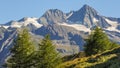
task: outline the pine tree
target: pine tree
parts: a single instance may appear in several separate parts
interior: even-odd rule
[[[35,49],[30,39],[30,36],[27,30],[28,29],[25,29],[21,31],[18,35],[16,39],[17,40],[15,40],[13,45],[14,45],[10,52],[11,52],[11,56],[7,61],[6,65],[8,66],[6,67],[13,68],[30,68],[30,66],[32,62],[32,56],[34,52]]]
[[[96,26],[95,30],[94,30],[86,41],[85,48],[85,52],[87,56],[88,54],[88,56],[93,54],[97,54],[107,50],[112,49],[112,47],[116,47],[117,45],[112,43],[107,36],[103,31],[101,28],[97,27]]]
[[[48,35],[46,35],[44,39],[43,39],[39,45],[39,47],[38,51],[36,55],[36,68],[56,68],[61,62],[62,61],[59,55],[56,51],[54,45],[53,46],[51,39],[50,41],[50,36]]]

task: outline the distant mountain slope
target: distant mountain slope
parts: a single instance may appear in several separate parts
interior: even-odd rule
[[[7,30],[3,33],[5,33],[3,38],[4,39],[0,40],[1,47],[0,45],[0,65],[3,64],[4,63],[6,58],[10,55],[10,50],[9,52],[10,48],[14,45],[12,45],[14,39],[15,39],[17,32],[18,31],[12,31],[14,30],[9,31]],[[1,67],[2,66],[0,66],[0,67]]]

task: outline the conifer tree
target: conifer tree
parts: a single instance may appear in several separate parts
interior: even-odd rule
[[[13,45],[14,45],[10,52],[11,52],[11,57],[8,59],[6,64],[8,68],[28,68],[32,67],[30,66],[32,63],[32,56],[34,52],[35,49],[30,39],[30,36],[27,30],[28,29],[23,29],[18,35],[16,39],[17,40],[15,40]]]
[[[38,51],[36,55],[36,68],[57,68],[58,66],[61,62],[62,61],[58,53],[55,49],[54,44],[53,46],[51,39],[50,41],[50,36],[48,35],[46,35],[44,39],[43,39],[39,45],[39,47]]]
[[[112,48],[117,46],[114,42],[114,45],[109,39],[106,34],[105,34],[101,28],[98,27],[97,26],[93,32],[91,32],[91,34],[87,40],[86,39],[85,50],[86,55],[89,55],[87,56],[100,53],[107,50],[112,49]]]

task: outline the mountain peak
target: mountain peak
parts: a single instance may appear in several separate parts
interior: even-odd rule
[[[67,19],[73,22],[80,22],[84,23],[85,21],[85,19],[91,18],[92,20],[92,18],[97,16],[98,14],[98,12],[93,8],[88,5],[85,4],[80,10],[74,12],[74,14],[73,14]]]
[[[41,17],[43,17],[48,21],[46,22],[52,23],[61,22],[65,21],[65,15],[66,17],[65,12],[64,14],[61,10],[55,9],[49,9],[49,10],[45,12],[45,14]]]
[[[26,20],[30,17],[24,17],[19,20],[17,21],[20,22],[21,22]]]
[[[57,9],[48,9],[50,10],[46,11],[44,15],[49,14],[53,14],[58,13],[56,14],[63,13],[61,10]]]
[[[93,8],[91,7],[90,6],[86,4],[82,6],[85,8]]]
[[[61,10],[57,9],[50,9],[47,11],[54,12],[63,12]]]
[[[80,12],[83,11],[85,13],[90,14],[97,15],[98,13],[95,9],[86,4],[79,10]]]

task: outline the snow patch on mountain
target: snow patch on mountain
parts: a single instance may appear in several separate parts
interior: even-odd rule
[[[38,28],[39,28],[43,25],[41,24],[39,24],[37,20],[37,18],[28,18],[24,23],[23,21],[23,26],[27,26],[28,24],[32,24]]]
[[[0,27],[4,27],[6,29],[10,27],[8,26],[0,26]]]
[[[13,21],[8,24],[10,25],[6,24],[8,25],[3,25],[3,27],[7,29],[8,28],[10,27],[15,28],[21,28],[22,26],[26,26],[30,24],[34,25],[36,28],[39,28],[44,25],[40,24],[37,20],[39,19],[37,18],[29,17],[31,18],[25,18],[24,20],[20,21]]]
[[[11,27],[20,28],[22,25],[22,23],[16,22],[11,22],[13,23],[9,26]]]
[[[95,18],[93,18],[93,22],[98,22],[99,20]]]
[[[90,32],[91,31],[90,28],[88,28],[83,25],[79,24],[73,24],[72,24],[63,23],[58,25],[61,25],[71,27],[76,29],[77,30],[86,32]]]
[[[114,27],[109,27],[106,29],[105,30],[113,31],[120,32],[119,30]]]
[[[114,31],[119,32],[120,32],[117,28],[118,24],[118,22],[114,21],[112,21],[106,18],[105,21],[106,19],[107,23],[111,25],[111,26],[104,30]]]
[[[70,17],[71,15],[72,17],[73,12],[71,12],[66,18],[66,19]]]
[[[114,27],[116,27],[118,24],[118,22],[109,20],[110,19],[105,19],[108,23],[109,24]]]

